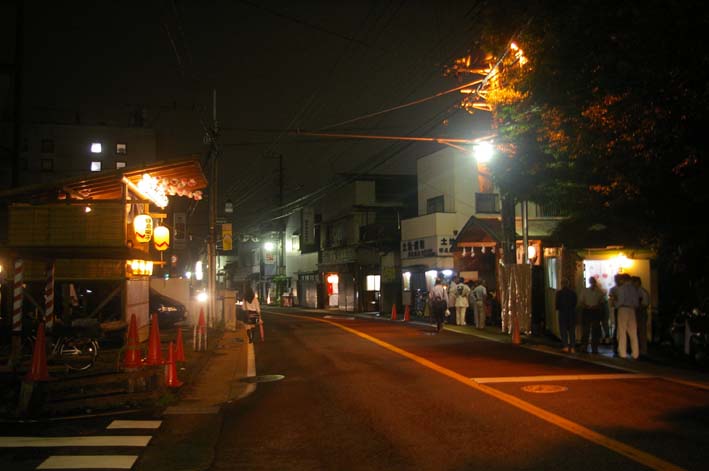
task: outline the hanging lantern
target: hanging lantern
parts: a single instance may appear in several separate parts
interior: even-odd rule
[[[170,233],[168,228],[164,226],[159,226],[154,229],[154,233],[153,240],[155,249],[159,251],[164,251],[169,248],[170,240]]]
[[[139,215],[134,218],[133,223],[134,232],[136,241],[140,243],[145,243],[150,241],[152,237],[153,233],[153,222],[151,217],[143,214],[144,215]]]

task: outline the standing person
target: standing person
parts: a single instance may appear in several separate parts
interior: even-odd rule
[[[617,334],[617,314],[618,309],[617,298],[617,293],[619,288],[622,283],[622,275],[617,273],[614,277],[615,285],[609,289],[609,324],[612,323],[612,328],[608,328],[611,333],[611,337],[613,345],[613,350],[616,355],[618,351]]]
[[[639,352],[642,356],[647,354],[647,331],[648,307],[650,303],[649,294],[642,286],[641,278],[637,276],[632,276],[631,280],[638,292],[639,296],[639,304],[636,310],[636,318]]]
[[[480,280],[476,286],[473,291],[473,297],[475,302],[474,307],[475,324],[476,328],[480,329],[484,329],[486,321],[486,314],[484,306],[484,301],[487,296],[487,292],[484,281]]]
[[[639,358],[639,351],[636,316],[636,310],[639,305],[640,295],[638,290],[632,282],[631,277],[627,274],[623,274],[621,280],[621,284],[618,288],[617,293],[618,318],[617,325],[618,355],[622,358],[627,358],[627,339],[630,338],[631,354],[633,359]]]
[[[465,318],[465,314],[467,309],[469,305],[468,298],[470,291],[469,287],[464,283],[463,277],[459,278],[455,293],[454,292],[456,319],[456,324],[462,326],[466,325]]]
[[[556,307],[558,314],[560,335],[563,346],[562,350],[565,352],[575,353],[575,339],[577,295],[570,287],[570,282],[565,277],[562,281],[562,288],[556,292]]]
[[[429,293],[429,297],[431,306],[432,316],[436,324],[436,332],[440,332],[445,319],[445,313],[447,306],[447,294],[440,278],[436,278],[434,286]]]
[[[582,291],[579,303],[582,309],[582,318],[583,326],[581,344],[582,352],[587,352],[587,347],[590,334],[591,338],[591,343],[592,353],[597,354],[600,340],[601,330],[602,309],[605,296],[603,290],[599,287],[595,278],[591,277],[589,280],[589,286]]]
[[[450,282],[448,287],[447,296],[447,306],[450,313],[452,314],[456,312],[455,307],[455,302],[456,298],[455,295],[457,288],[458,283],[456,282],[457,278],[453,277]]]
[[[258,298],[251,287],[248,287],[245,291],[243,302],[243,308],[245,312],[245,318],[247,325],[247,334],[251,344],[254,340],[254,331],[257,325],[261,324],[261,313],[260,304]]]

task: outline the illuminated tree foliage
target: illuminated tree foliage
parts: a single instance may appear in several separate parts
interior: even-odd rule
[[[523,67],[514,67],[508,52],[508,66],[501,68],[499,86],[485,97],[491,108],[500,146],[508,154],[492,168],[501,187],[513,189],[516,196],[559,206],[572,216],[560,228],[565,240],[575,238],[588,244],[588,233],[600,240],[608,233],[619,243],[648,246],[658,249],[664,273],[673,273],[684,282],[684,296],[707,297],[706,216],[709,189],[706,148],[709,101],[709,54],[703,39],[709,29],[709,16],[702,2],[688,1],[605,2],[585,1],[488,2],[480,9],[478,39],[473,49],[500,59],[512,40],[524,50],[529,62]]]

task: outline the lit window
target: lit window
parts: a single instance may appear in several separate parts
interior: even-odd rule
[[[379,275],[367,275],[366,280],[367,287],[367,291],[380,291],[380,282],[381,276]]]
[[[90,166],[90,170],[93,172],[100,172],[101,170],[101,162],[99,161],[92,161]]]
[[[41,171],[44,172],[49,172],[53,171],[54,167],[53,163],[54,163],[53,159],[41,159]]]
[[[119,155],[126,155],[127,153],[127,145],[123,143],[120,143],[116,144],[116,154]]]
[[[95,142],[91,144],[91,153],[96,153],[94,154],[102,153],[102,144],[99,142]]]
[[[410,291],[411,289],[411,272],[405,272],[402,274],[403,286],[403,290],[406,291]]]
[[[126,168],[126,162],[124,161],[116,161],[116,169]]]
[[[300,236],[298,235],[292,235],[291,238],[291,243],[292,251],[297,253],[300,249]]]
[[[51,139],[43,139],[41,142],[41,152],[44,153],[54,153],[54,141]]]

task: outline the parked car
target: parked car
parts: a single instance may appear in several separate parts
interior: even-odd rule
[[[185,305],[152,289],[150,290],[149,305],[150,313],[158,313],[159,323],[160,327],[168,327],[176,323],[185,320],[187,312]]]

